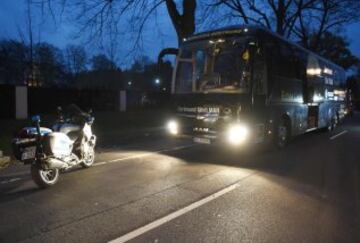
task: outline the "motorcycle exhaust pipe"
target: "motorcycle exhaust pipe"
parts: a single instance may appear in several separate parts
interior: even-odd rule
[[[58,159],[52,158],[50,158],[46,160],[47,165],[49,169],[65,169],[67,166],[68,165],[64,162]]]

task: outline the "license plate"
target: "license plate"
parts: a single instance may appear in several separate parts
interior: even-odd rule
[[[202,138],[196,137],[192,140],[196,143],[207,144],[211,144],[211,140],[207,138]]]
[[[22,160],[34,159],[35,158],[36,148],[35,146],[31,146],[33,147],[29,147],[25,148],[24,152],[22,154]]]

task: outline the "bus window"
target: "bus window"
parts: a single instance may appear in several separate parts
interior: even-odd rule
[[[308,80],[312,80],[315,81],[317,80],[316,77],[320,77],[322,73],[322,70],[319,63],[318,59],[314,56],[310,54],[308,57],[307,68],[307,72]]]
[[[294,53],[290,46],[286,43],[279,43],[280,47],[280,62],[277,64],[281,66],[280,67],[278,75],[279,76],[286,78],[292,79],[296,79],[298,75],[297,74],[296,66],[295,57]]]
[[[187,93],[192,92],[192,86],[193,78],[192,80],[193,74],[193,66],[192,62],[179,62],[177,70],[176,81],[177,79],[176,86],[176,91],[179,93]],[[181,82],[178,81],[181,80]]]
[[[197,86],[199,86],[198,85],[204,77],[205,69],[205,63],[206,55],[204,51],[202,50],[197,50],[195,54],[195,78]],[[198,90],[198,87],[197,88]]]
[[[304,53],[299,49],[295,47],[293,49],[294,60],[295,74],[295,78],[299,80],[304,81],[306,80],[306,73],[307,59],[307,55]]]
[[[180,57],[183,59],[191,59],[192,57],[192,50],[187,48],[183,48],[185,49],[182,49]]]
[[[214,63],[213,74],[219,77],[219,82],[215,85],[214,90],[220,88],[225,91],[227,90],[230,91],[232,90],[237,91],[247,92],[249,88],[250,74],[248,69],[249,61],[249,51],[245,49],[239,48],[227,48],[221,50],[214,58]],[[213,87],[208,86],[206,89],[211,90]]]
[[[193,45],[191,43],[181,51],[176,73],[175,88],[175,93],[209,92],[220,93],[228,92],[248,94],[250,86],[250,74],[251,52],[247,45],[245,40],[231,38],[220,42],[204,42]],[[192,54],[190,55],[190,50]]]

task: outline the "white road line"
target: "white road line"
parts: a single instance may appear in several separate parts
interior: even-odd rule
[[[195,146],[198,144],[189,144],[191,145],[187,145],[175,147],[170,149],[166,149],[150,152],[122,158],[111,160],[99,162],[94,163],[93,166],[99,166],[108,164],[113,163],[115,163],[127,160],[145,157],[160,153],[174,151],[183,149]],[[23,178],[12,178],[12,179],[1,181],[0,180],[0,184],[7,184],[21,180]]]
[[[207,203],[228,193],[234,190],[239,186],[239,182],[236,182],[236,183],[229,186],[211,195],[191,204],[181,209],[161,218],[154,221],[146,225],[132,231],[120,237],[109,242],[110,243],[121,243],[126,242],[139,236],[164,224],[172,220],[193,210]]]
[[[99,162],[94,163],[93,166],[98,166],[113,163],[115,163],[127,160],[140,158],[149,156],[160,153],[174,151],[184,149],[198,145],[196,144],[190,144],[192,145],[187,145],[175,147],[176,148],[166,149],[160,150],[146,153],[135,155],[117,159],[105,161]]]
[[[14,182],[21,180],[21,178],[12,178],[12,179],[1,181],[0,184],[6,184]]]
[[[331,137],[330,136],[330,140],[332,140],[338,137],[347,133],[349,132],[346,130],[342,131],[342,132]]]

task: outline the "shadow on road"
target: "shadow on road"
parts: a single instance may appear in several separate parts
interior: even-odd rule
[[[39,192],[42,191],[35,186],[31,187],[25,187],[24,188],[25,183],[24,179],[16,182],[9,183],[1,187],[0,188],[0,203],[4,203],[13,201],[14,200],[34,194]],[[18,190],[18,189],[24,187],[22,190]]]
[[[170,156],[174,156],[189,163],[197,163],[223,165],[232,167],[249,169],[261,172],[263,177],[268,177],[269,180],[286,179],[287,181],[278,181],[282,186],[296,190],[300,188],[308,188],[311,195],[330,201],[336,204],[340,202],[347,207],[351,207],[360,212],[360,150],[358,146],[358,142],[360,137],[360,130],[358,127],[360,123],[359,116],[347,119],[346,121],[333,132],[320,131],[307,134],[296,137],[286,148],[282,150],[261,146],[243,151],[239,151],[235,152],[228,148],[212,146],[198,146],[190,150],[185,150],[181,153],[176,153],[170,152],[165,154]],[[346,135],[330,141],[330,137],[345,130],[349,131]]]

